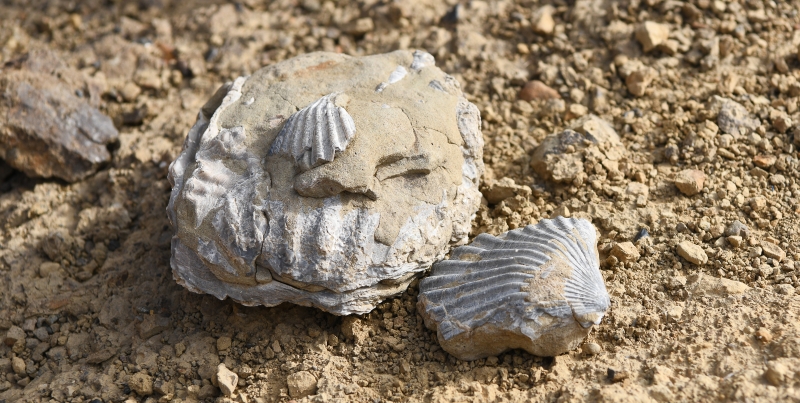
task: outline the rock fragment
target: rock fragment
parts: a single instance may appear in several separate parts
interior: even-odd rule
[[[14,168],[32,177],[56,177],[72,182],[82,179],[94,172],[111,158],[106,146],[117,139],[118,133],[111,120],[84,99],[76,96],[76,90],[81,90],[80,74],[69,68],[52,52],[31,52],[18,63],[0,71],[0,91],[3,95],[0,105],[0,116],[5,116],[0,122],[0,157]]]
[[[625,82],[628,90],[633,95],[639,97],[644,95],[648,87],[657,76],[655,69],[648,67],[644,67],[634,71],[627,75]]]
[[[549,35],[553,33],[555,26],[555,22],[553,16],[555,9],[552,5],[545,5],[534,11],[531,22],[534,32],[545,35]]]
[[[144,372],[138,372],[130,377],[128,381],[129,386],[140,396],[147,396],[153,394],[153,381],[152,377],[148,374]]]
[[[19,357],[13,357],[11,361],[11,363],[12,369],[14,373],[20,376],[25,376],[26,374],[27,365],[23,359]]]
[[[10,347],[16,343],[25,340],[26,336],[25,331],[21,328],[17,326],[12,326],[8,329],[3,343]]]
[[[761,124],[759,119],[755,118],[751,118],[749,113],[744,106],[736,102],[726,98],[722,98],[717,120],[717,124],[720,130],[724,133],[730,134],[735,137],[744,136],[751,132],[756,130]]]
[[[772,124],[774,129],[781,133],[786,133],[793,125],[792,119],[785,115],[781,115],[774,119]]]
[[[567,130],[557,134],[547,136],[533,152],[530,164],[534,171],[543,178],[557,182],[571,182],[584,170],[582,150],[590,144],[606,147],[607,157],[610,153],[615,159],[619,159],[623,151],[619,137],[611,125],[595,115],[590,114],[574,121]]]
[[[290,397],[297,399],[312,395],[317,391],[317,380],[309,371],[300,371],[287,376],[287,381]]]
[[[651,51],[668,40],[670,32],[670,27],[666,24],[657,23],[652,21],[647,21],[636,27],[635,36],[642,46],[645,52],[649,52]]]
[[[613,245],[610,254],[615,257],[621,262],[629,262],[636,261],[640,258],[640,254],[637,247],[631,242],[621,242]]]
[[[702,265],[706,263],[708,259],[708,257],[701,247],[692,243],[689,241],[681,241],[677,246],[677,253],[682,257],[688,261],[694,264],[698,265]]]
[[[729,236],[739,236],[743,238],[748,238],[750,235],[750,231],[749,227],[738,220],[734,220],[725,230],[724,235]]]
[[[763,255],[770,258],[777,260],[779,262],[786,258],[786,253],[777,245],[773,243],[765,241],[761,242],[762,251]]]
[[[224,363],[218,365],[214,380],[215,378],[217,385],[225,396],[231,396],[235,390],[237,386],[238,382],[238,375],[227,368]]]
[[[716,278],[700,273],[689,276],[687,280],[686,289],[693,294],[698,295],[724,297],[731,295],[741,294],[747,291],[750,287],[743,283],[738,281],[722,278]]]
[[[792,377],[792,372],[788,366],[782,362],[778,360],[774,360],[767,363],[767,368],[764,374],[764,378],[772,385],[778,387],[782,386]]]
[[[593,356],[601,353],[602,349],[600,345],[596,343],[592,342],[588,342],[590,343],[585,343],[582,348],[583,353],[587,355]]]
[[[226,351],[231,347],[232,341],[230,337],[226,336],[221,336],[223,337],[218,338],[216,344],[218,352],[219,351]]]
[[[774,155],[768,155],[760,154],[753,157],[753,162],[758,168],[768,169],[774,165],[777,161],[777,157]]]
[[[692,196],[698,194],[703,189],[706,178],[707,177],[705,173],[699,170],[693,169],[687,169],[679,172],[675,177],[674,182],[679,191],[687,196]]]
[[[143,317],[142,322],[137,325],[141,339],[147,339],[168,329],[170,324],[169,318],[156,314],[148,314]]]
[[[518,98],[526,101],[537,100],[560,99],[561,95],[556,90],[537,80],[533,80],[525,84],[518,94]]]
[[[505,177],[498,180],[491,180],[487,181],[485,189],[483,192],[484,196],[490,204],[496,204],[510,197],[514,197],[516,195],[521,195],[526,196],[532,193],[530,187],[516,184],[513,179]]]

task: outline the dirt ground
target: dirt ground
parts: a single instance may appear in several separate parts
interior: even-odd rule
[[[93,1],[0,1],[0,62],[6,63],[34,49],[50,49],[101,86],[101,110],[112,118],[120,132],[111,163],[85,180],[70,184],[54,179],[32,179],[0,167],[0,345],[0,401],[113,402],[278,402],[299,396],[289,383],[312,395],[297,400],[321,402],[446,401],[620,402],[727,401],[800,401],[800,176],[798,170],[800,71],[800,2],[745,0],[586,0],[542,2],[475,1],[432,4],[419,0],[338,2],[318,0],[231,3],[188,0]],[[165,211],[170,189],[166,174],[202,104],[223,82],[302,53],[321,50],[363,55],[399,49],[429,50],[443,70],[453,75],[482,113],[486,171],[483,190],[488,199],[476,216],[472,233],[498,233],[561,214],[590,218],[599,230],[602,268],[613,308],[580,349],[554,358],[539,358],[518,350],[471,362],[458,361],[443,351],[416,311],[416,285],[363,317],[339,317],[299,306],[247,307],[186,291],[174,282],[169,265],[171,232]],[[624,146],[615,155],[586,152],[578,175],[560,183],[535,173],[530,163],[535,146],[586,113],[598,114],[617,130]],[[747,111],[732,127],[753,126],[739,135],[723,135],[719,96],[741,103]],[[216,375],[220,362],[239,376],[233,394],[221,393]],[[531,101],[517,99],[520,91],[532,79],[549,87],[527,95]],[[702,170],[705,181],[681,182],[684,169]],[[736,219],[748,229],[725,233]],[[700,191],[688,197],[675,183]],[[512,193],[496,201],[500,187]],[[687,241],[695,253],[679,253]]]

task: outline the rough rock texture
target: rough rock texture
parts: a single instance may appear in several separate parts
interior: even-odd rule
[[[496,355],[513,348],[521,348],[535,355],[556,356],[577,347],[588,334],[593,325],[599,324],[610,305],[610,300],[600,272],[595,228],[588,220],[560,218],[545,219],[536,224],[502,234],[497,237],[487,234],[478,235],[472,244],[455,249],[450,259],[435,264],[430,276],[421,281],[418,308],[428,328],[437,330],[438,342],[446,351],[462,360],[472,360]]]
[[[172,265],[177,281],[192,291],[209,293],[219,298],[230,297],[246,305],[275,305],[285,301],[316,306],[336,314],[367,313],[383,298],[403,291],[414,277],[444,255],[451,244],[465,243],[480,197],[477,186],[483,170],[479,112],[461,94],[458,82],[435,67],[433,56],[423,52],[400,51],[361,58],[329,53],[312,53],[271,66],[223,86],[202,109],[181,154],[169,169],[173,188],[168,212],[175,231],[172,246]],[[289,119],[299,110],[300,119]]]
[[[692,196],[698,194],[703,189],[705,181],[707,177],[705,173],[699,170],[693,169],[687,169],[681,171],[676,174],[674,183],[680,192],[687,196]]]
[[[542,142],[533,152],[530,165],[541,177],[558,182],[571,182],[580,176],[584,170],[583,162],[586,156],[584,149],[591,144],[603,147],[603,160],[616,161],[622,157],[624,150],[621,145],[620,139],[615,130],[607,122],[596,116],[589,114],[571,123],[570,128],[560,133],[548,136]],[[593,148],[592,152],[597,152]]]
[[[300,371],[299,372],[292,374],[287,377],[287,383],[289,391],[289,395],[293,398],[298,399],[314,394],[317,389],[317,380],[309,371]]]
[[[237,386],[239,378],[237,374],[229,370],[223,363],[222,363],[218,365],[217,370],[215,376],[216,383],[217,385],[225,396],[231,396],[234,392]]]
[[[117,140],[118,133],[111,120],[95,107],[98,101],[97,90],[76,71],[66,66],[55,53],[44,51],[35,51],[5,66],[0,72],[0,117],[0,157],[12,167],[30,176],[43,177],[56,177],[71,182],[79,180],[93,173],[112,158],[105,145]]]
[[[712,100],[711,109],[717,109],[717,103],[719,111],[717,118],[717,125],[722,132],[738,137],[743,136],[757,129],[761,123],[758,118],[752,118],[746,108],[738,102],[725,98],[718,97]]]

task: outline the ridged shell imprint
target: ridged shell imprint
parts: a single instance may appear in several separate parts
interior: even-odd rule
[[[344,151],[355,132],[355,125],[352,118],[343,107],[336,105],[334,101],[342,99],[334,93],[325,96],[294,114],[289,118],[273,143],[269,152],[270,155],[282,153],[293,157],[300,170],[304,172],[327,162],[333,161],[335,152]]]
[[[285,302],[317,307],[339,315],[370,312],[379,301],[404,291],[413,278],[444,257],[451,245],[464,244],[481,198],[477,185],[483,172],[480,116],[477,108],[463,97],[458,83],[435,66],[433,56],[424,52],[401,51],[359,58],[330,53],[312,53],[281,62],[226,84],[203,106],[177,160],[169,168],[173,188],[167,212],[174,229],[171,264],[176,280],[191,291],[211,294],[221,299],[229,297],[246,305],[272,306]]]
[[[611,303],[600,272],[595,228],[588,220],[557,217],[502,234],[498,237],[486,234],[478,235],[470,245],[455,248],[450,259],[434,264],[431,275],[421,281],[418,307],[428,328],[436,330],[439,342],[446,351],[462,360],[472,360],[499,354],[509,349],[520,348],[538,356],[556,356],[577,347],[588,334],[592,326],[599,324]]]

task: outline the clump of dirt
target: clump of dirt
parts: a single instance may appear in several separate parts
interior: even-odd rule
[[[800,399],[800,296],[800,235],[799,120],[798,2],[630,0],[450,2],[433,5],[421,1],[340,3],[316,0],[236,3],[161,0],[132,2],[9,1],[0,6],[0,61],[6,63],[36,49],[52,50],[101,89],[100,110],[112,118],[120,133],[109,164],[75,184],[28,178],[0,163],[0,401],[217,401],[221,402],[326,401],[699,401],[716,400],[781,401]],[[612,298],[611,312],[580,349],[551,359],[514,351],[469,363],[445,354],[416,311],[416,285],[363,317],[338,317],[304,307],[251,308],[186,291],[173,281],[169,266],[171,233],[165,212],[169,191],[166,174],[201,106],[223,82],[301,53],[320,50],[360,55],[422,47],[437,57],[437,65],[458,79],[469,99],[482,110],[486,168],[483,202],[472,231],[496,234],[558,214],[590,218],[599,230],[603,274]],[[589,113],[607,121],[620,137],[621,151],[590,141],[559,152],[583,166],[558,181],[539,176],[530,164],[535,151],[548,135],[560,133]]]

